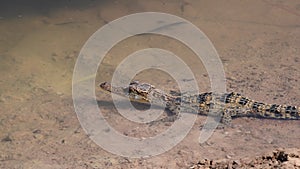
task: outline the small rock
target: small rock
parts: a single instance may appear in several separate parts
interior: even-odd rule
[[[274,139],[270,138],[266,139],[266,140],[268,144],[273,144],[274,143]]]
[[[201,165],[208,165],[209,163],[209,161],[207,159],[203,159],[199,161],[198,164]]]
[[[235,160],[231,163],[234,165],[240,166],[241,165],[241,161],[239,160]]]
[[[39,129],[37,129],[32,132],[32,133],[36,134],[40,134],[41,132],[41,130]]]
[[[210,146],[214,144],[213,143],[209,141],[205,142],[206,144],[206,145]]]
[[[35,134],[33,137],[38,140],[40,140],[44,139],[44,136],[41,134]]]
[[[227,160],[228,159],[231,159],[233,157],[229,155],[226,155]]]
[[[5,137],[0,141],[3,142],[12,142],[13,140],[9,137],[11,136],[7,136]]]
[[[244,132],[246,134],[251,134],[251,131],[249,130]]]

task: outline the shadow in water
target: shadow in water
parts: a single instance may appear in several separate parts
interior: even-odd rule
[[[149,109],[151,105],[147,103],[143,103],[131,101],[132,106],[136,109],[141,111],[145,111]],[[102,106],[108,109],[115,109],[114,103],[111,101],[101,100],[97,100],[97,104],[98,104],[100,108]],[[130,106],[125,101],[121,101],[118,106],[122,109],[130,109]],[[167,108],[164,108],[164,112],[167,113],[167,116],[171,116],[175,114]],[[153,105],[152,108],[155,109],[160,110],[164,107],[157,105]]]
[[[131,101],[132,106],[138,110],[144,111],[149,109],[151,105],[147,103],[145,103],[135,102]],[[100,106],[102,106],[107,107],[105,108],[111,109],[115,108],[114,103],[111,101],[101,100],[97,100],[97,102],[100,108]],[[118,106],[123,109],[129,109],[130,107],[127,103],[126,101],[119,101],[118,104],[119,104]],[[159,106],[154,105],[153,108],[157,109],[161,109],[161,107]]]

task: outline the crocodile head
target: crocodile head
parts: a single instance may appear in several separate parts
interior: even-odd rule
[[[108,82],[104,82],[99,85],[101,89],[107,92],[116,94],[124,97],[128,97],[131,101],[134,101],[144,103],[149,103],[150,101],[148,97],[151,91],[156,88],[152,85],[147,83],[139,83],[138,81],[134,81],[130,83],[128,87],[121,87],[113,86]]]

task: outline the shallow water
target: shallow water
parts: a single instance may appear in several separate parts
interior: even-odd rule
[[[92,143],[81,129],[72,105],[72,76],[75,63],[81,49],[90,36],[102,26],[115,19],[132,13],[152,11],[169,13],[187,19],[203,31],[210,39],[220,55],[226,74],[228,91],[237,91],[253,99],[269,103],[300,105],[300,89],[299,85],[300,73],[299,63],[300,59],[300,2],[291,0],[285,1],[257,1],[241,2],[236,0],[226,1],[191,1],[187,0],[173,1],[169,0],[133,1],[64,0],[60,1],[33,0],[27,1],[15,0],[1,3],[0,8],[0,125],[0,149],[3,153],[0,157],[0,167],[8,168],[51,167],[52,162],[58,168],[77,166],[81,168],[86,165],[91,168],[96,163],[102,167],[108,162],[114,167],[122,164],[122,160],[104,151]],[[156,35],[141,35],[129,38],[115,45],[105,57],[98,70],[95,83],[111,80],[112,74],[123,59],[135,51],[147,48],[161,48],[172,52],[184,60],[194,73],[201,92],[210,91],[210,84],[207,73],[202,63],[190,49],[181,43],[173,39]],[[255,126],[246,127],[242,126],[241,132],[251,130],[256,138],[251,138],[246,134],[244,142],[240,140],[235,140],[239,144],[246,143],[249,147],[242,150],[224,143],[225,150],[231,151],[231,156],[246,156],[243,152],[248,151],[249,157],[271,149],[275,147],[294,147],[299,148],[299,122],[295,121],[291,122],[262,121],[262,129],[254,131]],[[181,145],[187,152],[193,152],[191,158],[187,157],[189,153],[177,154],[174,150],[165,155],[161,162],[157,159],[139,162],[135,161],[128,162],[124,167],[144,165],[167,167],[164,160],[175,154],[185,161],[179,164],[172,162],[172,167],[186,166],[200,158],[206,151],[196,146],[191,148],[186,142]],[[173,78],[164,72],[154,70],[146,70],[137,74],[136,79],[148,82],[167,91],[179,88]],[[226,153],[218,146],[209,157],[218,154],[223,159]],[[235,121],[241,124],[258,125],[260,121],[242,120]],[[102,95],[96,88],[97,96],[100,100],[109,102],[109,97]],[[268,133],[273,128],[277,125],[290,130],[286,132],[278,129]],[[250,147],[259,143],[260,150]],[[250,142],[244,143],[247,139],[254,139]],[[73,151],[78,155],[66,153]],[[279,138],[274,138],[276,131]],[[136,135],[131,129],[129,133]],[[107,158],[99,158],[99,154]],[[120,130],[127,127],[119,126]],[[109,106],[103,109],[114,108]],[[200,150],[204,153],[193,151]],[[94,164],[88,162],[94,160]],[[51,160],[47,159],[51,155]],[[74,159],[83,159],[78,161]]]

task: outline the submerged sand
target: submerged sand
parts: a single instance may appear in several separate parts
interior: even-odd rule
[[[198,139],[201,128],[206,117],[199,116],[191,131],[184,140],[172,149],[161,155],[149,158],[137,159],[126,158],[111,154],[94,143],[82,129],[75,113],[72,100],[71,85],[73,69],[80,50],[88,38],[98,29],[105,24],[124,15],[140,12],[153,11],[170,13],[185,18],[201,29],[209,38],[217,50],[224,65],[227,81],[227,90],[238,92],[255,100],[270,103],[296,105],[300,106],[300,89],[299,85],[300,73],[300,3],[294,0],[280,1],[259,0],[251,1],[192,1],[188,0],[176,1],[165,0],[141,1],[79,1],[41,2],[32,1],[7,4],[3,4],[0,14],[0,122],[0,168],[210,168],[244,168],[300,168],[299,159],[300,121],[243,118],[233,119],[234,126],[216,130],[210,139],[204,144],[199,144]],[[117,65],[128,55],[140,49],[158,47],[171,51],[181,57],[189,66],[195,74],[202,93],[211,89],[206,70],[201,62],[187,47],[172,39],[155,35],[145,35],[130,38],[116,45],[105,58],[98,71],[96,82],[109,81]],[[153,136],[167,129],[171,124],[161,123],[155,126],[135,124],[123,118],[114,107],[110,96],[102,93],[97,88],[96,93],[99,107],[109,123],[121,133],[135,137],[144,137]],[[153,70],[140,72],[135,78],[153,84],[166,91],[179,89],[174,80],[163,72]]]

